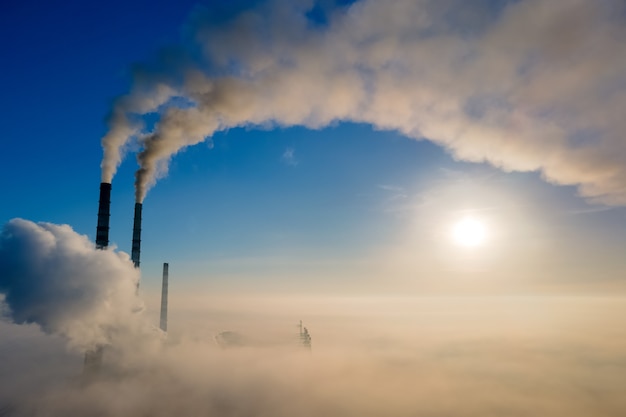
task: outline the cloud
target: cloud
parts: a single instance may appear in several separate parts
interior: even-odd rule
[[[282,155],[282,161],[286,164],[292,166],[296,166],[298,165],[298,161],[295,157],[295,150],[290,147],[286,149]]]
[[[626,408],[621,389],[624,378],[624,332],[617,317],[624,314],[624,299],[514,298],[448,299],[410,298],[309,298],[237,301],[237,296],[221,301],[238,314],[237,321],[256,337],[274,338],[296,331],[293,312],[310,315],[307,324],[313,335],[313,354],[279,343],[225,350],[192,337],[205,329],[194,325],[191,331],[151,350],[122,337],[117,346],[118,354],[106,356],[106,372],[87,385],[69,377],[76,369],[66,370],[69,359],[53,336],[12,325],[3,327],[0,351],[6,360],[0,366],[3,386],[7,386],[11,375],[1,371],[14,370],[23,382],[10,402],[14,415],[38,416],[97,415],[106,417],[136,415],[275,416],[391,416],[422,415],[497,416],[534,414],[551,417],[572,417],[593,415],[622,416]],[[199,322],[207,323],[206,303],[190,307]],[[26,332],[34,343],[21,343],[19,351],[6,346]],[[212,321],[221,321],[228,311],[212,307]],[[47,359],[37,363],[27,358]],[[52,359],[66,357],[58,363]]]
[[[582,196],[608,204],[626,204],[626,169],[622,161],[626,158],[625,123],[621,110],[626,106],[626,59],[622,52],[626,37],[623,2],[619,0],[577,0],[562,2],[543,0],[465,2],[458,0],[392,0],[384,2],[364,0],[336,9],[326,8],[326,25],[311,24],[306,15],[312,6],[312,1],[290,2],[277,0],[264,3],[218,24],[199,12],[190,22],[196,42],[205,55],[196,64],[182,59],[174,69],[156,71],[138,88],[125,99],[158,97],[148,109],[158,107],[160,118],[153,131],[142,134],[137,181],[139,201],[160,175],[165,175],[170,157],[185,148],[203,141],[215,132],[237,126],[304,126],[318,129],[337,121],[367,122],[377,129],[394,129],[411,138],[432,140],[460,160],[489,163],[506,171],[539,171],[551,183],[577,185]],[[121,107],[123,115],[143,114],[142,106]],[[105,141],[114,150],[123,140]],[[155,92],[164,86],[168,94],[160,95]]]
[[[16,404],[27,404],[34,394],[45,391],[56,384],[65,384],[80,373],[82,359],[78,353],[67,351],[66,342],[62,337],[44,334],[38,325],[30,324],[17,325],[0,318],[0,354],[4,359],[0,364],[0,416],[10,416]]]
[[[0,294],[3,294],[8,317],[15,323],[33,323],[39,325],[44,331],[66,337],[71,347],[80,351],[93,347],[98,344],[108,344],[120,329],[130,328],[136,320],[135,313],[141,309],[141,303],[135,294],[139,273],[132,265],[127,254],[113,250],[97,250],[87,237],[76,234],[70,226],[47,223],[35,223],[21,219],[13,219],[5,225],[0,234]]]

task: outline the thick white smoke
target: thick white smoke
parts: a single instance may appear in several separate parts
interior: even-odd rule
[[[137,118],[137,114],[143,114],[155,111],[174,94],[167,85],[162,84],[155,80],[145,81],[138,77],[137,85],[131,94],[120,98],[116,101],[107,121],[109,130],[102,140],[103,152],[103,159],[101,164],[102,174],[102,182],[110,183],[122,159],[125,146],[131,138],[140,135],[144,124]],[[144,84],[148,83],[149,87]]]
[[[347,7],[328,11],[327,24],[316,24],[305,15],[313,6],[313,1],[294,2],[275,0],[218,25],[195,16],[195,37],[204,54],[203,63],[193,66],[182,62],[175,78],[160,73],[151,87],[146,82],[126,99],[133,101],[140,96],[161,96],[150,109],[158,108],[160,118],[155,128],[143,137],[136,182],[138,202],[144,198],[147,189],[163,174],[172,155],[186,147],[204,141],[216,131],[242,125],[304,125],[315,129],[342,120],[368,123],[379,129],[395,129],[412,138],[433,140],[462,160],[490,163],[505,170],[540,170],[547,180],[559,184],[576,184],[583,196],[609,204],[626,204],[626,168],[622,162],[626,157],[626,120],[622,114],[626,104],[626,29],[625,6],[622,0],[583,0],[561,1],[539,0],[466,2],[459,0],[393,0],[387,1],[361,0]],[[111,133],[104,139],[106,180],[119,162],[119,146],[128,140],[130,131],[126,126],[126,112],[141,115],[143,110],[121,106],[119,117],[112,118]],[[151,93],[167,85],[167,95]]]
[[[70,226],[45,223],[36,223],[20,219],[14,219],[5,225],[0,234],[0,292],[3,296],[8,316],[16,323],[36,323],[46,332],[63,336],[67,339],[71,347],[82,351],[101,344],[106,345],[122,330],[137,327],[137,313],[141,308],[141,303],[136,294],[136,284],[140,276],[126,254],[112,250],[96,250],[87,237],[75,233]]]

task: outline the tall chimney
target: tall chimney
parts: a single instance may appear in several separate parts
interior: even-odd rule
[[[111,185],[112,184],[103,182],[100,185],[100,194],[97,225],[96,236],[96,249],[104,249],[108,248],[109,238],[110,203]]]
[[[98,215],[96,235],[96,248],[102,250],[108,248],[109,238],[110,204],[111,184],[103,182],[100,185],[100,193]],[[99,345],[92,350],[88,350],[85,354],[83,371],[85,376],[92,376],[100,370],[103,359],[103,346]]]
[[[160,317],[160,329],[167,333],[167,325],[168,303],[168,274],[169,264],[164,262],[163,267],[162,290],[161,306]]]
[[[140,264],[141,233],[142,215],[142,203],[135,203],[133,232],[132,245],[131,258],[134,264],[135,268],[139,268]]]

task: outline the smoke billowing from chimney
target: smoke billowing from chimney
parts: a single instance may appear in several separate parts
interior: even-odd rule
[[[139,115],[155,111],[175,94],[169,86],[160,82],[157,78],[137,72],[135,79],[133,90],[127,95],[117,99],[107,119],[108,133],[102,138],[103,156],[101,164],[102,182],[111,183],[124,154],[125,147],[131,139],[139,137],[144,125]]]
[[[123,109],[117,107],[113,109],[108,121],[109,131],[102,140],[103,152],[103,160],[101,164],[102,174],[102,182],[107,183],[111,183],[114,175],[122,159],[122,149],[129,138],[138,133],[139,127],[132,124]]]
[[[340,8],[326,9],[326,23],[312,22],[308,16],[312,1],[287,2],[274,0],[217,25],[208,15],[196,14],[191,22],[197,44],[190,47],[205,54],[193,64],[189,59],[140,76],[125,102],[142,103],[146,97],[156,97],[151,106],[125,105],[116,108],[105,143],[105,167],[117,166],[120,146],[131,138],[128,119],[145,114],[148,107],[160,115],[153,130],[141,134],[136,179],[136,202],[142,202],[147,190],[166,172],[170,158],[184,148],[208,139],[217,131],[239,126],[302,126],[318,129],[336,121],[367,123],[378,129],[396,130],[411,138],[433,140],[461,160],[490,163],[506,171],[540,171],[545,179],[553,183],[577,185],[582,196],[609,204],[626,204],[626,120],[622,113],[626,105],[626,60],[622,47],[626,43],[625,6],[622,0],[556,2],[548,0],[504,1],[498,10],[491,1],[467,2],[459,0],[392,0],[384,2],[364,0]]]

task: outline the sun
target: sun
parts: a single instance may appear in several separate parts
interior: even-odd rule
[[[455,243],[461,246],[468,247],[476,247],[484,244],[486,237],[486,228],[483,222],[474,218],[464,218],[455,223],[452,229],[452,236]]]

